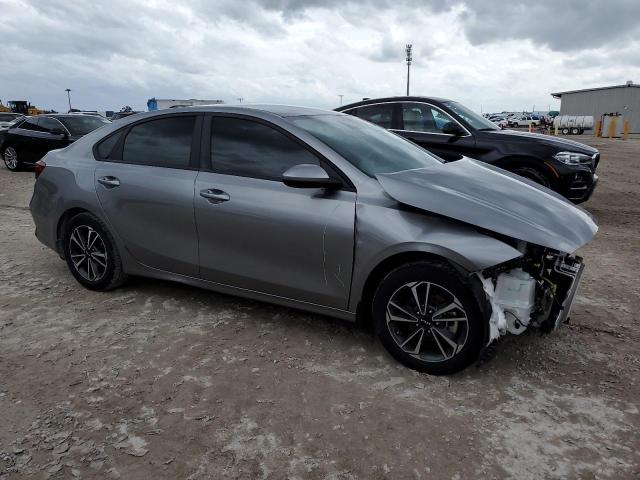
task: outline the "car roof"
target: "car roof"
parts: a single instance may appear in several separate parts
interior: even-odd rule
[[[394,97],[372,98],[341,106],[336,109],[336,111],[340,111],[366,105],[379,103],[394,102],[404,102],[411,101],[418,102],[441,103],[451,101],[448,99],[437,97],[413,96],[392,96]]]
[[[220,112],[233,113],[242,113],[251,110],[268,113],[281,117],[309,116],[318,115],[337,115],[339,112],[317,108],[288,105],[274,104],[240,104],[238,105],[205,105],[176,108],[170,109],[171,112],[182,111]]]

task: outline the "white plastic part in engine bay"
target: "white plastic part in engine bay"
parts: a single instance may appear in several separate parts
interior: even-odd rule
[[[521,269],[515,269],[499,275],[495,286],[491,279],[485,278],[479,273],[478,276],[492,308],[492,312],[489,321],[490,328],[489,343],[507,333],[519,334],[525,331],[530,322],[531,314],[535,305],[535,291],[536,283],[535,279]]]

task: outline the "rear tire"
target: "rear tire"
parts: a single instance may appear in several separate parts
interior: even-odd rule
[[[13,172],[20,171],[22,164],[19,158],[18,152],[16,148],[10,145],[4,148],[2,154],[5,165],[7,169]]]
[[[569,129],[565,127],[561,129],[561,133],[564,135],[568,135],[570,133]]]
[[[113,237],[106,226],[100,219],[89,213],[81,213],[73,217],[67,224],[63,237],[64,256],[70,271],[79,283],[90,290],[105,291],[116,288],[126,282],[127,276],[123,269],[120,255]]]
[[[530,167],[519,167],[512,170],[512,172],[537,183],[547,188],[551,188],[551,183],[548,177],[543,173],[534,168]]]
[[[462,370],[477,361],[483,342],[484,334],[483,319],[470,286],[462,280],[456,271],[444,262],[417,261],[398,267],[385,276],[376,290],[372,303],[372,315],[378,336],[385,347],[394,358],[409,368],[434,375],[452,374]]]
[[[580,134],[580,130],[579,129],[574,127],[574,128],[571,129],[571,133],[572,135],[576,135]]]

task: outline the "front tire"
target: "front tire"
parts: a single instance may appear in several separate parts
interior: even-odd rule
[[[16,148],[12,146],[8,146],[4,148],[2,153],[4,162],[7,169],[13,172],[20,170],[22,164],[19,158],[18,152]]]
[[[64,256],[70,271],[79,283],[90,290],[105,291],[113,289],[123,284],[128,276],[123,271],[121,258],[113,237],[104,223],[92,214],[86,213],[80,213],[72,218],[66,226],[63,238]]]
[[[477,360],[483,343],[484,333],[482,316],[469,284],[465,283],[454,269],[442,262],[420,261],[403,265],[393,270],[382,280],[375,293],[372,304],[372,316],[380,340],[392,356],[407,367],[434,375],[452,374],[462,370]]]
[[[512,170],[512,172],[523,177],[533,181],[538,184],[551,189],[551,183],[547,176],[541,172],[534,168],[528,167],[520,167]]]

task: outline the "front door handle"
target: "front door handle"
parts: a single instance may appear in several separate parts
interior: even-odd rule
[[[98,178],[98,182],[104,186],[108,189],[113,188],[120,186],[120,182],[118,178],[111,176],[106,176]]]
[[[200,196],[207,199],[210,202],[214,204],[225,202],[230,200],[230,196],[225,192],[221,190],[217,189],[206,189],[200,191]]]

